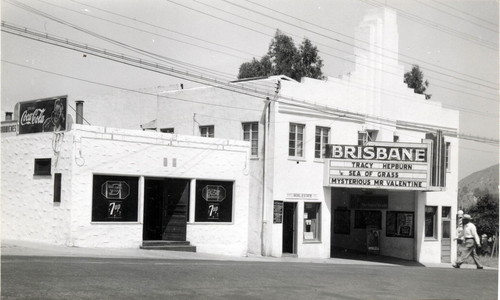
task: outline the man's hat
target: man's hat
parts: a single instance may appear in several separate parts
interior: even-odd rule
[[[472,220],[472,217],[468,214],[464,214],[463,217],[464,220]]]

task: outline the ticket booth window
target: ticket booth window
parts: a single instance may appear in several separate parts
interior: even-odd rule
[[[304,241],[320,241],[320,211],[321,203],[304,203]]]

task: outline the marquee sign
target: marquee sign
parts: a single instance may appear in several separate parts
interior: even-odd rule
[[[405,143],[370,143],[364,146],[344,145],[327,145],[327,157],[325,160],[325,186],[335,187],[387,189],[412,190],[429,190],[431,144]]]
[[[19,104],[19,134],[62,131],[66,130],[67,97],[62,97],[50,98],[31,101],[21,102]]]

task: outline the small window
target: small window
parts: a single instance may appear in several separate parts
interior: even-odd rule
[[[42,159],[35,159],[34,166],[34,175],[51,175],[51,159],[49,158],[44,158]]]
[[[451,146],[450,142],[446,142],[445,145],[445,165],[446,171],[450,171],[450,146]]]
[[[303,157],[304,155],[303,149],[304,147],[304,131],[305,125],[301,124],[298,124],[290,123],[289,134],[289,156],[292,157]]]
[[[165,133],[174,133],[174,128],[162,128],[161,127],[160,132]]]
[[[399,143],[400,137],[398,135],[393,135],[393,142],[397,143],[398,141]]]
[[[254,122],[250,123],[244,123],[242,124],[243,128],[243,140],[246,141],[250,141],[251,143],[251,156],[255,157],[258,156],[258,122]]]
[[[55,173],[54,176],[54,185],[53,202],[56,203],[60,203],[61,201],[61,190],[62,174],[60,173]]]
[[[451,237],[451,207],[443,206],[441,215],[442,217],[442,232],[441,237],[446,239]]]
[[[321,203],[304,203],[304,241],[320,241],[320,211]]]
[[[213,138],[214,136],[214,126],[212,125],[208,126],[201,126],[199,127],[200,131],[200,136],[204,137],[208,137]]]
[[[436,226],[437,222],[437,207],[435,206],[426,206],[425,209],[425,238],[432,239],[438,238],[437,237],[437,230]]]
[[[362,131],[358,132],[358,145],[361,146],[365,145],[369,142],[370,142],[376,141],[376,139],[378,131],[374,130],[365,130],[367,131]]]
[[[317,126],[316,128],[315,139],[315,158],[325,158],[326,146],[329,142],[329,138],[330,128],[326,127],[321,127]]]

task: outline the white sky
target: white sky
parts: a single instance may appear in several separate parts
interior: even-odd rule
[[[460,133],[497,139],[499,135],[498,112],[499,53],[498,48],[498,4],[495,0],[483,1],[461,0],[444,1],[440,0],[276,0],[270,1],[248,0],[44,0],[1,0],[2,21],[136,57],[140,55],[21,8],[13,4],[22,3],[64,21],[131,46],[159,54],[165,57],[213,70],[235,79],[241,63],[263,56],[277,28],[292,37],[297,45],[306,36],[317,46],[324,61],[324,75],[337,76],[353,70],[353,39],[355,27],[359,24],[366,10],[384,3],[398,12],[400,62],[409,70],[412,63],[419,64],[431,86],[432,101],[441,101],[444,106],[461,110]],[[180,83],[178,79],[134,68],[88,55],[7,34],[2,32],[1,99],[3,121],[5,111],[12,111],[16,102],[60,95],[75,96],[108,93],[118,88],[137,89]],[[460,179],[473,172],[498,163],[498,146],[461,140],[460,151]],[[183,81],[186,88],[194,85]]]

